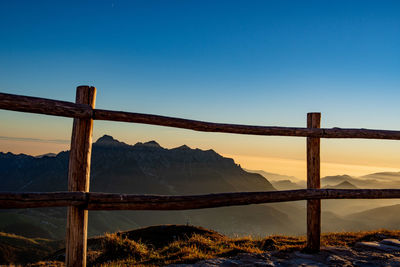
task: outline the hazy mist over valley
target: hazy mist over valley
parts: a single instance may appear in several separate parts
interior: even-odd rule
[[[185,145],[171,149],[164,148],[154,141],[129,145],[119,141],[105,134],[93,144],[90,191],[141,194],[182,195],[228,192],[290,190],[305,188],[305,182],[295,177],[272,173],[262,170],[244,170],[232,159],[223,157],[213,150],[192,149]],[[306,218],[305,201],[182,211],[89,211],[89,236],[98,235],[103,233],[161,224],[187,224],[203,226],[231,236],[263,236],[267,234],[283,234],[304,235]],[[47,154],[35,157],[22,154],[0,153],[0,169],[1,191],[42,192],[51,191],[66,191],[69,151],[56,154]],[[322,232],[353,231],[381,228],[396,229],[400,220],[394,216],[400,212],[400,201],[391,199],[377,200],[322,200]],[[46,209],[4,210],[0,212],[0,231],[8,232],[27,236],[60,239],[64,238],[66,210],[62,208],[50,208]],[[321,188],[351,189],[364,188],[400,188],[400,173],[392,172],[383,172],[357,177],[342,175],[323,177],[321,181]]]

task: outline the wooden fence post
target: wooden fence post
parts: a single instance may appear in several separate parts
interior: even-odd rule
[[[93,119],[77,119],[75,118],[73,122],[69,162],[68,187],[68,191],[83,191],[87,192],[89,189],[90,167],[92,141]],[[87,234],[87,210],[81,207],[73,206],[69,206],[67,216],[66,243],[66,266],[86,266]],[[78,86],[76,93],[76,103],[82,104],[86,104],[94,108],[95,104],[96,88],[87,86]]]
[[[321,199],[313,199],[311,200],[307,200],[307,252],[318,252],[320,249],[321,219]],[[307,137],[307,189],[320,189],[320,137]],[[321,113],[307,113],[307,128],[320,128]]]

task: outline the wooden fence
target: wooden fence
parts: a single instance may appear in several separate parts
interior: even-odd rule
[[[321,220],[321,199],[369,199],[400,198],[400,189],[320,189],[320,138],[352,138],[400,140],[400,131],[331,128],[327,129],[320,128],[320,113],[307,113],[307,128],[254,126],[244,125],[215,123],[145,114],[95,109],[96,88],[87,86],[78,86],[75,103],[32,97],[0,93],[0,109],[26,112],[74,118],[70,151],[68,182],[68,192],[29,193],[13,192],[0,193],[0,208],[5,209],[68,206],[66,237],[66,266],[86,266],[87,234],[87,210],[180,210],[209,208],[238,205],[307,200],[307,249],[311,252],[317,252],[320,248]],[[89,192],[89,184],[93,120],[119,121],[173,127],[208,132],[218,132],[238,134],[274,136],[294,136],[307,138],[307,189],[279,191],[228,193],[201,195],[179,196],[140,195],[99,193]]]

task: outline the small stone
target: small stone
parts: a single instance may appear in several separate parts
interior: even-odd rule
[[[369,262],[365,260],[355,260],[354,262],[353,260],[353,265],[359,267],[375,267],[377,266],[376,263]]]
[[[331,264],[341,264],[348,263],[348,261],[342,258],[337,255],[329,255],[331,256],[327,257],[326,261]]]
[[[381,244],[393,246],[400,247],[400,241],[397,239],[385,239],[380,242]]]
[[[228,259],[226,259],[218,266],[225,267],[229,267],[240,266],[242,265],[240,261]]]
[[[367,248],[378,249],[378,250],[390,252],[391,251],[400,251],[400,247],[385,245],[386,244],[381,244],[377,242],[358,242],[357,244],[356,242],[356,247],[363,248]]]
[[[400,266],[400,258],[398,257],[394,257],[396,258],[393,258],[387,261],[387,266],[396,266],[396,267]]]
[[[308,254],[302,253],[298,251],[297,250],[294,254],[298,257],[299,257],[307,259],[312,259],[316,257],[314,255],[316,254]]]
[[[246,253],[241,253],[243,254],[239,254],[236,258],[240,258],[240,260],[254,260],[255,256],[254,254]]]
[[[259,261],[255,261],[251,263],[253,265],[251,266],[262,267],[273,267],[277,266],[272,261],[268,260],[263,261],[257,260]]]
[[[324,267],[328,266],[328,265],[318,262],[308,259],[301,258],[297,258],[287,262],[284,262],[289,264],[289,266],[299,266],[316,267]]]

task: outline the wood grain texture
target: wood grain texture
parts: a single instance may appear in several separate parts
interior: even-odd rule
[[[69,206],[79,206],[91,210],[178,210],[197,209],[256,204],[304,200],[323,199],[393,199],[400,198],[400,189],[300,189],[298,190],[270,191],[258,192],[246,192],[194,195],[188,196],[142,195],[109,193],[87,192],[53,192],[49,193],[37,192],[29,193],[7,192],[0,192],[0,209],[29,208]]]
[[[208,122],[184,119],[155,115],[117,111],[113,111],[97,109],[94,112],[94,120],[100,120],[117,121],[134,123],[138,123],[171,127],[180,128],[206,132],[216,132],[251,135],[280,136],[307,137],[334,138],[350,138],[373,139],[381,139],[400,140],[400,131],[365,129],[351,129],[333,128],[329,129],[311,128],[289,127],[261,126],[230,124]]]
[[[233,206],[256,204],[294,201],[303,200],[330,199],[371,199],[394,198],[400,198],[400,189],[301,189],[297,190],[272,191],[258,192],[248,192],[226,193],[200,195],[182,196],[139,195],[101,193],[89,192],[87,207],[90,210],[177,210],[200,209]]]
[[[307,250],[310,252],[318,252],[320,248],[321,220],[321,200],[319,199],[307,200]],[[320,138],[316,137],[307,137],[307,189],[320,189]],[[321,113],[307,113],[307,128],[320,128]]]
[[[69,192],[33,193],[2,192],[0,195],[0,209],[32,208],[47,207],[63,207],[73,205],[85,205],[87,202],[86,197],[88,196],[83,192]]]
[[[0,93],[0,109],[18,111],[32,113],[42,114],[76,118],[90,118],[93,116],[92,109],[88,105],[80,103],[74,103],[63,101],[42,98],[10,94]]]
[[[87,192],[89,189],[90,167],[92,141],[93,121],[91,118],[87,119],[74,118],[69,162],[68,183],[68,191],[82,191]],[[67,214],[66,245],[66,266],[86,266],[87,234],[87,211],[84,207],[74,206],[69,206]],[[89,105],[93,109],[95,105],[96,88],[87,86],[78,86],[76,96],[76,103]]]
[[[217,123],[200,121],[170,117],[157,115],[97,109],[92,109],[89,105],[41,98],[0,93],[0,109],[59,116],[79,118],[85,119],[90,118],[97,120],[119,121],[123,122],[138,123],[179,128],[207,132],[217,132],[238,134],[276,136],[310,137],[331,138],[349,138],[372,139],[377,139],[400,140],[400,131],[368,129],[354,129],[332,128],[321,129],[315,128],[287,127],[259,126]]]

